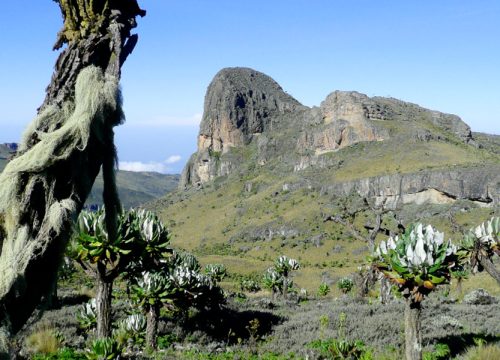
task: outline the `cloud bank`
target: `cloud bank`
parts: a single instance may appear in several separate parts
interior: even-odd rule
[[[178,162],[183,158],[179,155],[172,155],[165,160],[161,162],[151,162],[129,161],[119,161],[119,170],[131,171],[138,172],[149,172],[168,173],[173,171],[169,166]]]

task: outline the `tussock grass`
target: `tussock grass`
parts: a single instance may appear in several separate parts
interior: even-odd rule
[[[497,344],[490,344],[486,345],[478,346],[468,349],[466,353],[459,357],[460,360],[496,360],[500,359],[500,346]]]
[[[62,344],[62,340],[60,336],[57,332],[55,328],[50,324],[44,323],[46,324],[41,323],[26,339],[26,345],[29,352],[35,354],[51,354],[57,352],[61,348]]]

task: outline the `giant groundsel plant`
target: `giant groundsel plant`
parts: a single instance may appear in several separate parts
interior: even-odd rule
[[[405,313],[405,343],[406,359],[411,360],[421,360],[422,354],[420,323],[421,303],[425,296],[433,290],[437,285],[449,283],[452,271],[458,264],[457,248],[449,241],[445,241],[443,233],[439,232],[429,225],[416,224],[411,226],[401,236],[391,237],[386,241],[382,241],[376,249],[372,259],[374,268],[380,272],[398,286],[399,290],[406,300]]]
[[[460,244],[459,254],[468,264],[470,266],[473,273],[485,270],[500,284],[500,273],[495,267],[492,260],[493,260],[494,255],[500,256],[500,217],[493,217],[478,226],[470,229],[464,236]]]

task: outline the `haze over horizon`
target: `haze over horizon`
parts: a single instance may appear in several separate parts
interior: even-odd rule
[[[500,3],[490,0],[477,2],[459,1],[422,2],[297,0],[255,1],[248,3],[220,0],[215,3],[200,0],[164,1],[142,0],[139,4],[148,12],[146,17],[138,20],[139,43],[123,67],[122,84],[127,122],[115,130],[121,169],[179,173],[195,148],[206,88],[215,74],[224,67],[241,66],[250,67],[271,76],[290,94],[306,106],[318,106],[331,91],[338,90],[353,90],[372,96],[390,96],[435,110],[459,115],[474,131],[500,134],[500,78],[498,37],[500,33]],[[49,0],[23,2],[7,2],[0,16],[0,31],[4,34],[0,65],[0,76],[3,81],[0,93],[0,143],[19,141],[22,131],[34,116],[37,108],[42,103],[58,52],[51,51],[57,33],[62,25],[58,5]]]

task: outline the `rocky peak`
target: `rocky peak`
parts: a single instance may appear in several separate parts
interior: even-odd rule
[[[411,103],[391,98],[372,97],[353,91],[335,91],[328,95],[319,107],[310,108],[302,105],[282,89],[277,82],[263,73],[247,68],[226,68],[217,73],[207,90],[198,140],[198,150],[191,158],[184,170],[180,186],[205,183],[218,176],[228,175],[246,161],[263,166],[272,159],[299,172],[313,164],[322,163],[323,155],[361,142],[388,141],[411,143],[419,142],[461,140],[467,143],[472,139],[470,127],[457,116],[427,109]],[[245,160],[230,148],[253,146]]]
[[[272,120],[276,115],[294,111],[303,107],[299,102],[289,95],[270,77],[260,72],[247,68],[225,68],[216,74],[208,88],[205,99],[204,112],[200,127],[198,142],[198,151],[208,150],[225,153],[231,147],[247,144],[255,134],[259,134],[267,130],[271,125]]]

